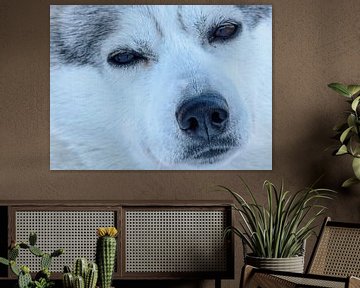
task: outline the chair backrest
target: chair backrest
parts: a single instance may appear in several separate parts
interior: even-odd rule
[[[330,218],[326,218],[323,225],[307,270],[307,273],[322,275],[337,276],[355,276],[360,277],[360,223],[357,224],[353,223],[333,222]]]

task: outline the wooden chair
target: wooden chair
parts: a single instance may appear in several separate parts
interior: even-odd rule
[[[240,287],[245,288],[250,288],[299,287],[312,287],[353,288],[360,287],[360,224],[344,223],[331,221],[331,218],[326,218],[323,225],[308,266],[305,274],[286,272],[282,272],[260,269],[247,265],[243,268]]]

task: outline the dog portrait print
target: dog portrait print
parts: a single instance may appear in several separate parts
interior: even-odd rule
[[[272,9],[270,5],[50,5],[50,170],[268,170],[272,168]]]

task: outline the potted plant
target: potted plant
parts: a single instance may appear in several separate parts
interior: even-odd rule
[[[69,266],[64,266],[63,281],[63,288],[95,288],[97,283],[99,288],[114,288],[111,286],[116,258],[116,249],[117,243],[116,239],[118,232],[115,227],[99,227],[96,232],[98,237],[96,247],[96,263],[90,262],[85,258],[82,257],[75,260],[73,272]]]
[[[116,257],[116,251],[117,243],[116,239],[118,232],[115,227],[101,227],[97,229],[97,236],[98,236],[96,248],[96,260],[99,270],[99,288],[111,288],[112,277],[114,270],[115,263]]]
[[[305,188],[295,193],[285,190],[282,182],[280,189],[266,179],[263,186],[267,194],[267,202],[265,206],[260,204],[256,199],[253,193],[242,179],[246,191],[252,201],[246,201],[244,197],[231,189],[224,186],[220,186],[221,189],[230,193],[234,198],[237,203],[232,206],[240,216],[239,227],[232,226],[226,229],[225,234],[231,232],[240,237],[245,247],[244,252],[245,263],[256,267],[274,270],[283,271],[298,272],[302,273],[304,268],[304,250],[305,242],[314,231],[316,219],[325,213],[326,207],[317,203],[321,199],[332,199],[331,195],[334,191],[327,189],[323,189]],[[250,253],[246,252],[250,249]]]
[[[345,122],[338,125],[334,127],[334,131],[337,133],[336,138],[338,138],[340,143],[334,153],[337,156],[349,154],[352,158],[352,166],[354,174],[354,177],[352,177],[343,182],[342,187],[347,187],[356,184],[360,183],[360,109],[359,105],[360,99],[360,85],[346,85],[339,83],[332,83],[327,86],[332,89],[342,96],[346,97],[347,101],[351,107],[349,111],[347,111],[347,118]]]
[[[69,266],[64,266],[64,271],[62,279],[63,281],[63,288],[95,288],[97,283],[98,275],[98,267],[96,263],[90,262],[85,258],[82,257],[75,260],[73,272]]]
[[[50,281],[50,266],[54,257],[58,257],[64,253],[64,249],[58,249],[50,253],[46,253],[41,250],[36,244],[37,240],[37,235],[34,233],[30,233],[29,239],[29,243],[22,242],[16,243],[17,242],[12,242],[8,252],[8,259],[0,257],[0,263],[5,265],[10,266],[11,271],[18,277],[18,288],[49,288],[54,286],[54,282]],[[36,274],[33,280],[30,272],[30,268],[25,265],[20,266],[16,261],[19,255],[20,249],[28,250],[33,255],[40,258],[40,264],[41,270]]]

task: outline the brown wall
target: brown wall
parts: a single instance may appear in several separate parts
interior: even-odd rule
[[[335,81],[350,83],[360,82],[360,0],[284,0],[262,1],[273,5],[274,41],[273,64],[273,171],[170,172],[154,171],[129,172],[125,171],[103,172],[70,172],[49,171],[49,4],[72,4],[76,1],[20,1],[0,0],[0,200],[50,199],[84,199],[129,200],[138,199],[187,200],[230,199],[227,195],[210,191],[207,187],[211,184],[223,184],[235,187],[240,186],[236,175],[241,175],[256,191],[257,196],[264,201],[265,197],[261,187],[264,178],[279,183],[283,179],[289,189],[297,189],[309,184],[325,172],[321,185],[339,190],[338,199],[332,203],[328,214],[338,220],[360,222],[360,186],[347,190],[340,190],[339,185],[351,172],[351,165],[346,157],[334,158],[324,149],[331,144],[332,126],[341,120],[346,105],[342,98],[329,90],[325,85]],[[238,275],[236,281],[226,281],[225,287],[237,287]],[[259,1],[242,1],[242,3],[255,3]],[[235,269],[240,270],[240,259]],[[101,3],[96,1],[85,1],[89,3]]]

